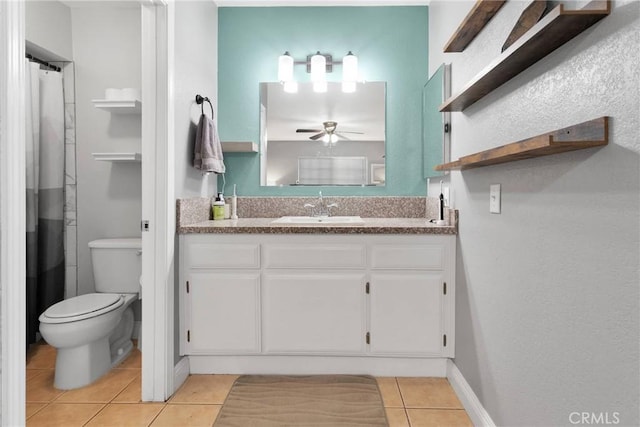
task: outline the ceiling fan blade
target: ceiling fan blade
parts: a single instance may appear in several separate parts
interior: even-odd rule
[[[364,134],[364,132],[352,131],[342,131],[341,129],[340,133],[344,133],[359,134]]]
[[[324,132],[320,129],[298,129],[297,128],[296,133],[311,133]]]
[[[308,138],[315,141],[321,138],[325,135],[325,132],[323,131],[319,133]]]

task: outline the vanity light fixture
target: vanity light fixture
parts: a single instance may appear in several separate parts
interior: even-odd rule
[[[318,51],[312,55],[308,55],[306,61],[295,61],[288,51],[278,57],[278,80],[283,84],[285,92],[292,93],[297,92],[298,87],[293,75],[293,71],[294,65],[299,64],[306,65],[313,87],[314,92],[322,93],[327,91],[327,85],[326,74],[332,72],[334,64],[342,64],[343,68],[342,89],[344,93],[351,93],[356,91],[356,83],[358,79],[358,58],[350,51],[344,56],[342,61],[333,61],[332,56],[328,54],[323,54]]]

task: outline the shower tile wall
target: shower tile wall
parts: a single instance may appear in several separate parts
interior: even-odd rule
[[[65,231],[65,298],[77,296],[77,246],[76,197],[76,152],[75,129],[75,89],[74,62],[66,62],[60,64],[63,70],[65,113],[65,179],[64,186],[65,194],[64,217]]]

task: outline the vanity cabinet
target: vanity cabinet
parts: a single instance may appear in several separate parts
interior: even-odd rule
[[[439,356],[448,353],[444,343],[446,332],[442,325],[444,296],[442,292],[444,280],[442,274],[425,272],[393,272],[376,272],[371,275],[370,302],[370,350],[371,354],[389,355]]]
[[[184,273],[182,283],[184,310],[188,315],[188,326],[183,335],[185,351],[191,354],[255,354],[260,352],[260,295],[259,244],[234,243],[218,244],[214,239],[207,236],[194,236],[181,246],[182,263],[180,271]]]
[[[262,291],[263,351],[267,354],[362,354],[365,350],[366,286],[366,246],[361,243],[345,241],[338,236],[334,239],[318,238],[327,236],[309,236],[304,244],[289,240],[297,236],[281,239],[271,239],[262,244],[264,262]]]
[[[449,315],[453,310],[453,301],[446,293],[447,282],[450,278],[453,259],[449,242],[433,237],[428,238],[406,239],[371,245],[370,252],[370,350],[371,354],[390,355],[439,356],[453,357],[453,342],[446,343],[447,333],[452,334],[453,330],[452,324],[446,323],[453,320]]]
[[[192,271],[188,276],[187,304],[186,309],[190,318],[197,321],[190,322],[187,339],[190,354],[199,354],[225,353],[230,354],[243,354],[260,353],[259,336],[259,291],[260,277],[257,272],[235,272],[227,271],[205,272]]]
[[[393,365],[410,360],[418,367],[421,359],[438,358],[443,361],[454,356],[454,277],[455,235],[279,234],[186,234],[180,236],[180,353],[190,356],[197,372],[223,372],[225,365],[230,372],[312,373],[317,372],[347,372],[364,369],[371,374],[381,373],[410,375],[413,371],[393,371]]]
[[[364,289],[365,277],[363,273],[308,271],[310,272],[295,272],[265,273],[263,277],[262,314],[263,350],[265,354],[326,354],[345,355],[362,354],[365,350],[365,296]]]

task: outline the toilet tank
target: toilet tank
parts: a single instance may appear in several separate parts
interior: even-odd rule
[[[112,238],[96,240],[89,242],[95,287],[95,291],[99,293],[140,293],[141,259],[141,238]]]

